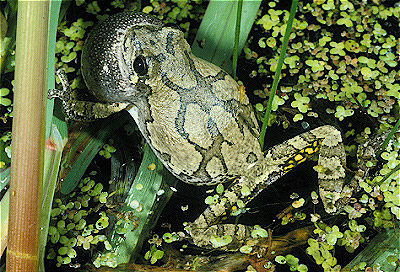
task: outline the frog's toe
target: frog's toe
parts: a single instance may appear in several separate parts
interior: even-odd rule
[[[47,93],[47,95],[48,99],[52,99],[58,97],[60,97],[59,93],[60,91],[56,89],[49,89]]]

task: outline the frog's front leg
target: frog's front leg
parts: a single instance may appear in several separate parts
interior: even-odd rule
[[[219,248],[223,250],[237,250],[246,243],[246,240],[251,239],[251,233],[254,227],[241,225],[229,224],[218,224],[220,219],[248,203],[262,190],[271,184],[286,173],[315,153],[319,151],[319,157],[317,169],[319,181],[320,195],[326,211],[331,213],[337,211],[337,203],[340,198],[345,174],[345,155],[340,132],[332,126],[323,126],[297,136],[267,150],[264,159],[250,165],[247,173],[233,183],[219,198],[217,202],[212,204],[192,223],[185,228],[186,229],[196,245],[203,247],[212,247],[211,236],[221,237],[228,235],[228,240],[232,240],[228,245]]]
[[[62,90],[52,89],[48,91],[48,97],[49,99],[57,97],[62,100],[64,110],[69,119],[80,121],[92,121],[98,119],[105,118],[109,116],[114,113],[121,111],[123,109],[127,108],[128,104],[124,103],[106,103],[87,101],[80,101],[73,98],[72,92],[73,92],[67,80],[65,73],[61,70],[57,70],[57,75],[61,82],[62,86]]]

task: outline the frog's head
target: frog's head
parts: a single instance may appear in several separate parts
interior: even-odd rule
[[[136,97],[140,96],[141,91],[139,91],[136,85],[132,83],[132,77],[135,76],[125,60],[126,55],[125,48],[125,41],[132,28],[145,26],[162,27],[162,22],[156,18],[142,13],[125,12],[113,15],[109,17],[93,29],[90,34],[84,45],[82,55],[82,73],[86,84],[91,93],[101,102],[124,102],[128,100],[132,100]],[[141,65],[140,61],[136,61],[136,65]]]
[[[88,88],[97,99],[102,102],[126,102],[135,103],[152,92],[162,89],[165,85],[160,77],[167,75],[167,79],[174,82],[179,80],[190,86],[191,73],[188,73],[190,57],[190,48],[184,38],[183,32],[176,27],[169,25],[165,25],[155,17],[141,13],[126,12],[110,16],[93,30],[84,45],[82,56],[82,73]]]

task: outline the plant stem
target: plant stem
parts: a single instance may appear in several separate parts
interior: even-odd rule
[[[283,39],[282,46],[280,53],[274,78],[272,86],[263,121],[259,140],[262,149],[264,146],[264,140],[267,127],[269,121],[270,113],[271,112],[273,99],[276,93],[277,88],[280,78],[280,74],[283,64],[284,59],[285,57],[289,39],[298,3],[298,0],[293,0],[288,21],[287,24],[285,34]]]
[[[41,183],[43,172],[44,128],[44,117],[46,86],[46,69],[49,1],[18,1],[18,8],[16,54],[14,104],[13,133],[11,169],[10,198],[8,241],[6,271],[38,271],[38,237],[41,197]]]
[[[237,14],[236,18],[235,35],[234,45],[233,56],[233,65],[232,63],[233,69],[233,75],[236,80],[237,78],[237,74],[236,76],[237,68],[237,63],[239,51],[239,48],[240,30],[242,14],[243,0],[238,0],[237,7]]]
[[[379,151],[378,152],[378,156],[384,151],[387,146],[389,142],[396,132],[400,126],[400,120],[399,118],[389,134],[388,135],[381,147]]]

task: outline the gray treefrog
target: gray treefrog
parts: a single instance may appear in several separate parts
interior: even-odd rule
[[[89,90],[98,101],[94,102],[75,101],[71,99],[70,90],[64,83],[64,91],[51,91],[49,97],[59,97],[63,100],[65,112],[71,119],[88,120],[105,117],[126,107],[133,107],[133,116],[142,134],[155,153],[169,171],[182,181],[196,185],[208,185],[221,183],[236,177],[235,182],[223,194],[216,203],[210,205],[196,221],[186,227],[196,244],[202,246],[210,246],[210,235],[231,234],[233,239],[224,249],[237,249],[249,235],[251,227],[239,225],[225,224],[216,225],[218,218],[225,215],[240,202],[245,204],[252,200],[258,193],[315,152],[319,151],[318,171],[320,194],[326,210],[330,212],[335,212],[340,199],[345,175],[345,155],[340,132],[332,126],[323,126],[302,134],[275,146],[263,153],[259,144],[259,127],[248,98],[231,76],[213,64],[194,56],[180,29],[170,25],[165,25],[159,20],[147,14],[127,12],[110,16],[93,30],[84,45],[82,56],[82,74]]]

